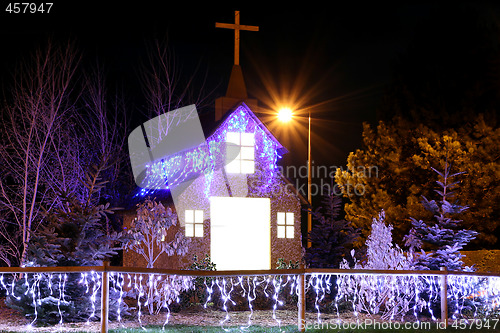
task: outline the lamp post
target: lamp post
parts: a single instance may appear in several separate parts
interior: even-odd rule
[[[311,170],[311,117],[310,110],[309,108],[308,117],[308,202],[310,206],[308,210],[308,214],[307,235],[307,247],[310,248],[311,244],[310,240],[308,236],[312,229],[312,202],[311,185],[312,181]]]
[[[308,209],[307,236],[311,232],[312,228],[312,211],[311,213],[312,205],[312,201],[311,186],[312,182],[311,167],[311,112],[309,108],[308,113],[308,163],[308,169],[307,167],[308,172],[307,189],[308,193],[307,198],[309,205],[311,205],[311,209]],[[283,108],[278,111],[278,117],[281,122],[288,122],[293,118],[293,113],[291,109],[287,108]],[[308,236],[307,244],[307,247],[311,247],[311,243]]]

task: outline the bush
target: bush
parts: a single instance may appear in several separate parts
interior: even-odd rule
[[[193,279],[193,283],[192,288],[182,291],[179,296],[178,302],[172,304],[172,311],[177,311],[199,305],[203,305],[206,303],[208,295],[206,291],[206,285],[210,285],[215,278],[209,277],[197,277]],[[195,254],[193,257],[193,263],[189,267],[190,270],[216,271],[216,265],[211,260],[210,256],[206,254],[204,259],[198,261],[198,258]]]

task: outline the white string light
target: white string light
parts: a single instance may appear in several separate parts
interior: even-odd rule
[[[326,295],[332,293],[331,280],[335,275],[335,295],[332,306],[336,311],[338,324],[340,321],[340,303],[347,301],[351,302],[354,315],[359,319],[360,313],[377,314],[388,320],[394,320],[401,315],[401,320],[409,314],[413,315],[416,322],[420,322],[422,316],[429,316],[434,321],[438,321],[433,312],[433,304],[439,301],[443,278],[439,276],[411,275],[352,274],[314,274],[306,274],[306,290],[311,290],[315,294],[314,306],[318,322],[321,322],[321,307]],[[259,295],[272,300],[272,317],[280,328],[283,321],[277,317],[277,311],[284,303],[285,287],[290,288],[289,296],[299,295],[298,275],[283,275],[271,276],[256,276],[216,277],[209,281],[206,277],[203,283],[206,292],[205,309],[212,302],[215,294],[215,288],[219,289],[224,318],[220,320],[220,326],[225,330],[230,317],[231,306],[237,305],[234,296],[239,295],[244,299],[249,311],[246,321],[239,326],[243,331],[251,326],[255,315],[254,303]],[[117,322],[122,322],[122,307],[127,291],[136,291],[137,319],[142,328],[142,316],[144,309],[149,305],[155,308],[158,315],[160,307],[167,311],[163,327],[167,325],[171,316],[170,305],[173,300],[178,300],[181,292],[193,286],[194,277],[159,274],[134,274],[110,273],[110,287],[113,291],[109,297],[117,297]],[[500,309],[500,277],[465,276],[448,274],[447,279],[448,300],[453,319],[474,319],[479,315],[484,316]],[[59,325],[63,323],[63,306],[69,305],[71,301],[66,293],[68,273],[24,273],[21,281],[5,279],[5,274],[0,274],[0,287],[6,292],[7,296],[19,301],[22,297],[15,295],[15,285],[21,283],[24,293],[33,308],[33,318],[26,329],[32,329],[39,318],[39,309],[47,297],[56,294]],[[78,281],[90,295],[91,311],[87,324],[95,317],[97,297],[102,285],[102,274],[93,272],[81,273]],[[384,309],[379,305],[382,298],[385,303]]]

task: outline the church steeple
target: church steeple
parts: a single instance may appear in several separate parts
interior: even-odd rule
[[[233,65],[231,74],[225,97],[228,97],[240,99],[247,99],[248,97],[242,71],[241,66],[235,64]]]
[[[250,107],[257,105],[257,101],[253,99],[249,99],[248,97],[241,67],[239,63],[239,52],[240,30],[253,31],[258,31],[260,27],[254,26],[240,25],[239,11],[235,11],[235,24],[220,23],[216,23],[216,28],[223,28],[234,29],[235,33],[234,56],[234,65],[233,65],[226,94],[224,97],[217,98],[215,102],[215,119],[216,121],[222,118],[225,113],[239,103],[244,102]]]

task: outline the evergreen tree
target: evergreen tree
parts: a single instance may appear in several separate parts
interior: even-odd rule
[[[106,221],[108,214],[114,213],[108,204],[99,204],[97,194],[104,184],[99,178],[100,168],[95,167],[93,172],[87,173],[85,185],[89,191],[87,200],[79,200],[73,195],[61,192],[61,199],[63,205],[44,213],[46,224],[35,233],[33,233],[27,254],[29,266],[89,266],[102,265],[103,260],[108,260],[116,254],[122,240],[122,233],[112,232],[106,228]],[[70,321],[75,322],[98,318],[100,314],[100,291],[92,297],[98,285],[92,279],[98,279],[97,275],[92,276],[70,273],[62,274],[25,274],[24,278],[15,282],[15,286],[13,291],[6,300],[7,305],[22,312],[28,317],[35,319],[37,323],[54,324],[64,321]],[[126,303],[118,304],[118,292],[110,287],[110,296],[109,313],[111,320],[118,316],[118,306],[122,315],[126,313]]]
[[[397,118],[390,122],[381,122],[375,129],[366,123],[363,132],[364,147],[350,154],[348,158],[346,170],[337,170],[335,180],[348,200],[345,205],[346,219],[362,230],[363,240],[368,237],[373,216],[384,210],[387,222],[394,226],[393,234],[395,242],[402,246],[402,240],[412,227],[409,215],[416,219],[428,220],[433,216],[420,203],[422,196],[429,197],[433,194],[435,172],[429,166],[438,165],[443,169],[445,158],[458,169],[464,171],[464,175],[457,175],[457,179],[461,180],[461,191],[455,195],[459,201],[468,203],[469,208],[462,213],[463,227],[477,230],[480,234],[470,245],[476,248],[493,247],[499,242],[498,233],[500,226],[500,208],[497,203],[500,199],[500,183],[498,179],[500,148],[500,129],[494,119],[487,119],[480,115],[473,122],[456,129],[451,129],[441,132],[432,129],[425,125],[414,124],[402,118]],[[356,188],[358,193],[352,190]],[[362,170],[373,170],[368,172]]]
[[[424,221],[411,218],[413,226],[409,234],[406,238],[406,245],[409,246],[411,252],[418,250],[422,250],[421,254],[417,255],[415,264],[416,268],[422,269],[439,270],[442,266],[453,271],[462,270],[464,264],[461,260],[460,250],[476,236],[478,232],[471,230],[463,229],[460,224],[461,220],[455,219],[454,216],[460,214],[469,208],[460,205],[456,202],[452,202],[454,195],[453,189],[455,189],[459,182],[452,182],[452,179],[462,173],[450,174],[451,165],[450,167],[446,161],[443,173],[433,169],[438,174],[440,178],[437,182],[442,189],[436,191],[440,197],[439,201],[433,200],[429,200],[424,196],[422,203],[426,210],[431,212],[435,220],[428,221]],[[424,250],[428,250],[427,254]]]
[[[339,219],[339,215],[341,210],[341,198],[333,193],[323,198],[324,214],[321,211],[321,207],[311,214],[315,222],[309,235],[312,246],[306,249],[305,260],[309,267],[320,268],[338,268],[340,263],[346,258],[354,242],[359,235],[359,231],[351,226],[351,223],[343,219]]]
[[[463,2],[452,7],[445,3],[433,5],[433,13],[419,22],[414,35],[408,42],[408,50],[400,54],[393,67],[393,79],[387,89],[378,112],[379,123],[371,125],[365,124],[363,130],[363,147],[348,156],[348,169],[337,174],[336,183],[345,189],[347,219],[362,230],[364,239],[369,236],[372,217],[384,209],[387,221],[394,226],[393,234],[395,241],[402,245],[401,241],[411,228],[410,216],[419,219],[429,219],[429,214],[420,203],[421,197],[431,195],[433,173],[429,166],[436,166],[443,161],[446,154],[443,148],[450,141],[449,162],[458,170],[464,171],[469,177],[461,177],[461,193],[457,193],[457,199],[471,207],[463,213],[463,225],[467,228],[473,228],[480,233],[470,244],[475,248],[498,248],[500,231],[500,185],[498,171],[500,167],[500,131],[497,117],[500,106],[500,53],[499,25],[494,22],[491,12],[483,10],[482,6],[472,2]],[[366,177],[357,171],[359,167],[369,168],[378,167],[378,176]],[[364,194],[348,193],[347,185],[365,190]]]

